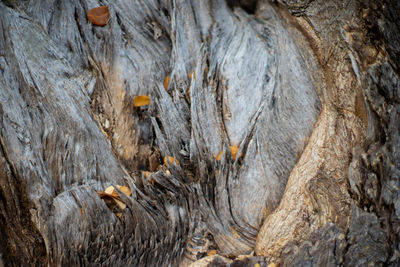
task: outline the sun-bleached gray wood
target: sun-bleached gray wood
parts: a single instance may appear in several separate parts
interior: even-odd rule
[[[280,263],[284,266],[312,264],[332,266],[336,265],[395,264],[399,261],[394,244],[398,244],[399,206],[397,178],[399,171],[398,141],[399,33],[395,18],[400,11],[398,4],[382,1],[381,5],[351,1],[226,1],[147,0],[143,1],[41,1],[3,1],[0,5],[0,234],[0,252],[6,265],[102,265],[165,266],[186,265],[206,255],[208,250],[217,249],[217,254],[234,259],[231,264]],[[112,212],[96,192],[111,185],[127,185],[132,191],[132,196],[119,195],[128,208]],[[94,26],[86,18],[87,10],[101,4],[109,6],[111,18],[105,27]],[[134,109],[133,102],[136,95],[147,95],[152,98],[149,106]],[[180,164],[163,164],[164,156],[173,156]],[[239,150],[236,159],[231,158],[229,146],[237,146]],[[165,76],[170,76],[170,84],[164,89]],[[234,257],[252,252],[258,256]],[[212,264],[227,260],[217,256]]]

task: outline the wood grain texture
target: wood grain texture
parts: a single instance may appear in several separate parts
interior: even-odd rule
[[[178,265],[213,266],[224,263],[233,266],[266,266],[271,262],[285,266],[302,265],[397,265],[400,259],[398,255],[400,211],[398,176],[400,172],[398,146],[400,35],[397,19],[400,9],[397,3],[349,1],[198,1],[168,0],[122,1],[101,1],[109,7],[111,19],[104,27],[98,27],[87,21],[87,11],[97,6],[98,2],[85,0],[39,1],[2,1],[0,7],[0,253],[6,266],[35,265],[68,266],[174,266]],[[96,193],[110,186],[124,185],[131,189],[132,197],[119,193],[121,199],[128,207],[111,209]],[[133,107],[135,96],[150,96],[150,105]],[[199,261],[210,250],[217,250],[218,255]],[[230,145],[239,147],[235,160],[230,154]],[[174,157],[176,164],[163,164],[163,157]],[[169,85],[165,89],[164,78],[169,76]]]

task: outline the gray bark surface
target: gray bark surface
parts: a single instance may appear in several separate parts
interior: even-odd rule
[[[273,262],[282,266],[333,266],[400,265],[400,125],[400,24],[400,2],[394,1],[284,0],[280,1],[166,0],[122,1],[61,0],[15,1],[0,1],[0,253],[6,266],[188,266],[253,266],[257,263],[264,267]],[[117,190],[126,208],[111,207],[97,194],[111,185],[124,185],[132,189],[129,197]],[[88,21],[86,12],[97,5],[109,5],[111,19],[105,27],[95,26]],[[151,105],[138,108],[132,106],[137,95],[150,95]],[[162,164],[165,156],[173,156],[179,164]],[[238,146],[237,158],[231,157],[230,146]],[[165,76],[171,76],[167,89],[163,84]],[[218,255],[205,258],[210,250],[216,250]]]

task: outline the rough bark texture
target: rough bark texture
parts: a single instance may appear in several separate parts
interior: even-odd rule
[[[280,1],[166,0],[123,1],[59,0],[11,1],[0,2],[0,251],[5,266],[89,266],[161,266],[178,265],[209,266],[254,266],[255,262],[265,267],[271,262],[285,266],[333,266],[400,265],[400,104],[400,1],[284,0]],[[132,190],[132,197],[119,192],[126,209],[110,209],[97,193],[110,185],[126,185]],[[99,5],[109,5],[111,19],[105,27],[94,26],[86,19],[87,10]],[[150,106],[134,108],[133,102],[136,95],[151,96]],[[164,156],[173,156],[179,164],[162,164]],[[229,146],[238,146],[237,157],[232,157]],[[218,255],[199,260],[215,249]],[[171,77],[168,85],[163,84],[165,76]],[[215,159],[222,150],[222,158]]]

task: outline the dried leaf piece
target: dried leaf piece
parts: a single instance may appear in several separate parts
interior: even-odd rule
[[[110,186],[106,188],[104,192],[96,191],[100,198],[104,200],[107,206],[112,210],[116,204],[122,210],[126,208],[126,204],[125,203],[121,201],[120,197],[114,186]],[[125,186],[117,185],[115,186],[122,192],[128,196],[130,196],[132,193],[129,187]]]
[[[113,195],[105,192],[96,191],[96,192],[99,196],[101,199],[109,199],[113,197]]]
[[[115,186],[110,186],[106,188],[104,192],[104,193],[109,195],[113,197],[117,197],[119,196],[114,187]]]
[[[261,267],[259,263],[257,263],[253,266],[256,267]]]
[[[118,193],[117,192],[114,187],[115,186],[110,186],[105,189],[104,193],[108,194],[113,197],[119,197]],[[116,185],[118,189],[128,196],[132,195],[131,194],[131,191],[129,187],[125,186]]]
[[[223,153],[223,151],[222,149],[216,157],[216,159],[218,162],[221,158]]]
[[[110,14],[109,11],[108,6],[98,6],[100,7],[93,8],[88,11],[87,16],[88,20],[93,23],[93,24],[98,26],[102,26],[106,25],[110,18]]]
[[[150,103],[150,97],[146,96],[137,96],[134,98],[134,102],[133,106],[135,107],[139,107],[147,105],[151,104]]]
[[[129,187],[125,186],[123,186],[117,185],[117,188],[122,192],[128,196],[131,196],[131,191]]]
[[[231,155],[233,160],[235,160],[237,155],[237,153],[239,149],[237,146],[230,146]]]
[[[146,179],[148,179],[150,177],[151,173],[152,172],[146,171],[144,171],[142,172]]]
[[[193,70],[192,72],[188,74],[188,78],[191,79],[193,78],[194,80],[196,77],[195,73]]]
[[[276,267],[275,263],[273,262],[272,262],[266,267]]]
[[[207,252],[207,256],[211,256],[216,255],[216,250],[211,250]]]
[[[164,80],[164,85],[163,83],[165,90],[167,90],[170,82],[170,76],[166,76]]]
[[[239,149],[237,146],[232,146],[228,147],[230,148],[231,155],[234,161],[236,159],[237,155],[237,153]],[[223,151],[220,151],[218,155],[217,154],[216,159],[218,162],[221,158],[223,153]]]
[[[164,156],[164,165],[167,166],[170,164],[180,165],[179,164],[179,163],[174,157],[170,156],[166,156],[165,158]]]
[[[113,210],[115,205],[115,197],[114,197],[110,194],[108,194],[104,192],[102,192],[96,191],[96,192],[99,196],[105,203],[110,209],[111,210]]]
[[[124,210],[126,208],[126,204],[120,200],[116,198],[113,198],[113,199],[120,209]]]

